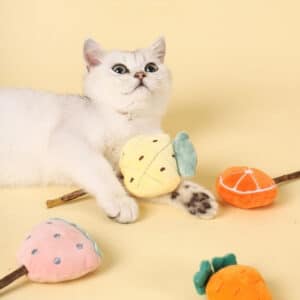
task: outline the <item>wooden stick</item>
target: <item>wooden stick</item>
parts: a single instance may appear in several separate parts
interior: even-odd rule
[[[58,198],[54,199],[47,200],[47,202],[46,203],[48,208],[52,208],[60,205],[65,204],[65,203],[83,196],[87,195],[88,193],[82,189],[80,189],[75,191],[64,195]]]
[[[300,171],[296,171],[298,172],[295,172],[284,175],[274,178],[273,179],[276,184],[277,184],[287,181],[296,179],[300,178]]]
[[[4,277],[1,279],[0,280],[0,289],[1,289],[7,286],[14,281],[19,278],[29,273],[28,272],[28,271],[24,265],[22,266]]]
[[[64,204],[69,201],[76,199],[83,196],[87,195],[88,193],[82,189],[80,189],[75,191],[64,195],[60,197],[55,199],[47,200],[47,207],[50,208]],[[300,178],[300,171],[295,172],[291,173],[288,174],[273,178],[274,182],[277,184],[287,181],[296,179]]]

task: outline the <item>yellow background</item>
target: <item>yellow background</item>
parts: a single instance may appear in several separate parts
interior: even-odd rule
[[[256,0],[249,1],[233,0],[188,1],[162,0],[111,0],[107,1],[43,0],[0,0],[0,85],[51,90],[57,92],[80,93],[84,67],[82,56],[82,42],[87,37],[94,37],[105,47],[130,49],[147,45],[160,34],[164,34],[167,41],[167,62],[173,72],[174,82],[173,96],[164,123],[165,129],[172,134],[181,129],[188,130],[197,147],[199,158],[198,181],[213,189],[215,178],[222,169],[234,165],[248,165],[258,167],[275,176],[300,168],[299,155],[300,72],[299,13],[300,5],[298,1]],[[127,226],[115,224],[105,218],[92,199],[50,210],[45,209],[44,200],[71,190],[62,187],[11,189],[0,189],[0,271],[3,275],[16,267],[15,252],[27,231],[36,223],[50,216],[63,217],[78,223],[91,233],[100,244],[105,254],[105,263],[100,271],[83,279],[66,284],[44,285],[30,283],[24,278],[0,293],[1,299],[126,299],[165,300],[200,299],[193,288],[192,279],[200,260],[232,251],[237,253],[239,262],[257,267],[265,277],[276,299],[299,300],[300,256],[299,234],[300,182],[295,182],[281,187],[279,198],[273,207],[252,211],[244,211],[225,206],[214,221],[198,220],[172,207],[152,204],[142,204],[140,222]]]

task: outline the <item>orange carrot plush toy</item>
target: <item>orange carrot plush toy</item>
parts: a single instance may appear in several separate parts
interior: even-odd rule
[[[231,299],[240,300],[272,300],[272,297],[264,280],[257,270],[249,266],[241,265],[237,265],[235,254],[230,254],[224,257],[217,257],[212,260],[212,267],[209,261],[202,261],[199,272],[196,273],[194,277],[194,284],[198,293],[202,295],[206,294],[208,300],[233,300]]]
[[[266,206],[271,204],[275,199],[278,192],[278,184],[282,182],[298,178],[300,178],[300,171],[274,178],[271,177],[259,169],[246,167],[232,167],[225,170],[217,179],[216,188],[218,194],[222,200],[234,206],[246,209]]]

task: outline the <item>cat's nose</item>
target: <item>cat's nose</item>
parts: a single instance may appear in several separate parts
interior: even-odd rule
[[[142,80],[145,76],[146,78],[146,73],[142,71],[138,71],[140,72],[136,72],[134,75],[134,77],[139,79]]]

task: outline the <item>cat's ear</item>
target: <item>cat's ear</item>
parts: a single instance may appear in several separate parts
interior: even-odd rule
[[[159,59],[162,64],[164,61],[165,56],[166,52],[166,46],[165,39],[164,37],[160,37],[154,41],[149,48],[157,59]]]
[[[98,65],[101,64],[102,59],[104,55],[104,51],[97,42],[92,39],[87,39],[86,41],[85,39],[83,50],[84,57],[87,64],[87,69],[89,70],[90,68]]]

